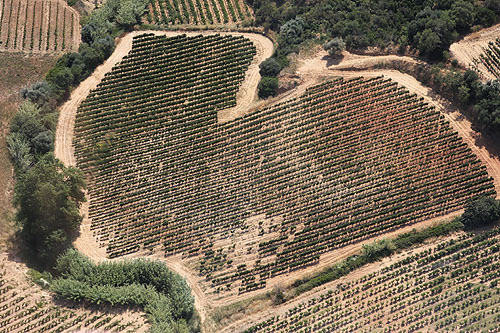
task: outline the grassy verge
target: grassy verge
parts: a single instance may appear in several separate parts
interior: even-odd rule
[[[364,265],[378,260],[391,255],[398,251],[406,249],[416,244],[420,244],[426,240],[432,238],[446,235],[464,229],[459,217],[451,221],[440,224],[418,231],[414,230],[410,232],[402,234],[393,239],[383,239],[367,245],[364,245],[361,253],[353,255],[323,270],[305,278],[299,279],[292,283],[292,287],[291,294],[295,297],[305,292],[346,275],[358,268]],[[283,298],[286,300],[291,296]]]
[[[217,308],[210,314],[210,329],[216,331],[222,327],[234,322],[245,316],[256,313],[270,306],[277,305],[293,299],[304,293],[322,285],[340,278],[365,265],[376,261],[400,251],[422,243],[427,240],[432,238],[449,235],[454,232],[463,230],[464,226],[461,222],[461,218],[458,217],[450,221],[445,221],[434,226],[419,231],[413,230],[410,232],[404,233],[392,239],[387,239],[377,240],[370,244],[364,245],[361,251],[335,264],[309,276],[294,281],[291,285],[284,287],[276,287],[272,290],[228,305]]]

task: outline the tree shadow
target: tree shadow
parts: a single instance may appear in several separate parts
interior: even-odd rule
[[[465,231],[473,234],[476,236],[483,235],[491,231],[496,228],[500,227],[500,220],[493,223],[487,225],[481,226],[480,226],[473,228],[468,228],[464,229]]]
[[[491,158],[492,157],[499,158],[500,160],[500,148],[498,145],[498,138],[496,138],[490,134],[485,134],[476,132],[474,136],[475,144],[480,148],[485,148],[488,152]]]
[[[325,55],[325,56],[322,57],[322,61],[323,60],[327,62],[327,64],[326,66],[328,67],[340,64],[344,57],[343,55],[339,57],[334,58]]]

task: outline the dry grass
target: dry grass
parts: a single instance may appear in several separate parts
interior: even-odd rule
[[[54,65],[56,58],[48,56],[38,57],[28,57],[20,53],[0,53],[0,241],[3,243],[14,230],[13,217],[12,197],[14,184],[13,169],[8,154],[6,146],[6,137],[9,131],[10,122],[18,106],[22,100],[19,93],[20,89],[43,78],[46,72]]]

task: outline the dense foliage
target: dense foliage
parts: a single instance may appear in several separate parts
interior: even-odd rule
[[[20,105],[18,111],[12,119],[10,133],[7,138],[7,146],[11,157],[18,172],[25,172],[42,156],[53,149],[53,140],[57,116],[54,112],[44,112],[36,105],[28,101]]]
[[[318,33],[328,38],[342,37],[348,49],[358,49],[370,46],[386,47],[392,45],[410,46],[420,51],[422,55],[434,58],[440,58],[450,45],[461,34],[469,32],[474,25],[490,26],[497,21],[500,11],[497,1],[457,0],[440,1],[434,0],[413,1],[409,0],[344,1],[332,0],[305,2],[296,1],[253,0],[251,3],[255,10],[256,24],[279,32],[281,37],[284,29],[287,38],[280,38],[277,53],[278,58],[294,50],[298,44]]]
[[[491,197],[480,197],[469,201],[465,207],[465,211],[462,217],[462,221],[467,228],[470,228],[486,226],[494,222],[497,222],[500,218],[500,202]]]
[[[277,95],[278,87],[278,79],[275,77],[270,77],[264,76],[259,83],[258,88],[258,95],[260,98],[264,98],[273,97]]]
[[[469,70],[465,72],[457,71],[442,71],[439,67],[434,67],[428,75],[424,75],[424,81],[430,80],[433,87],[441,94],[457,103],[470,108],[472,112],[471,115],[475,123],[482,131],[494,134],[498,137],[500,134],[500,84],[497,80],[481,83],[476,72]]]
[[[342,55],[342,51],[344,51],[346,46],[345,47],[345,43],[341,37],[336,37],[331,40],[327,42],[323,45],[323,48],[328,52],[330,57],[338,58]]]
[[[95,304],[108,303],[112,305],[136,305],[141,307],[148,313],[153,332],[192,332],[199,331],[199,324],[194,308],[194,300],[189,287],[184,279],[171,271],[161,262],[140,259],[131,261],[113,262],[105,262],[95,265],[92,261],[75,250],[71,249],[58,258],[55,268],[60,277],[52,281],[50,288],[61,297],[77,302],[86,301]]]
[[[18,207],[17,218],[22,227],[21,234],[25,242],[30,248],[31,254],[34,258],[39,259],[39,266],[43,268],[51,268],[59,254],[63,252],[70,246],[72,238],[78,231],[82,218],[79,214],[79,204],[85,200],[83,190],[84,184],[81,172],[71,167],[67,168],[50,153],[43,155],[36,164],[19,177],[15,189],[15,202]]]

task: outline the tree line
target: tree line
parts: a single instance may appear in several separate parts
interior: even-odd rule
[[[93,12],[82,30],[82,42],[77,52],[65,54],[56,63],[43,80],[21,90],[20,94],[24,99],[12,121],[7,143],[17,180],[15,188],[14,202],[17,208],[16,219],[20,226],[20,235],[24,252],[32,265],[41,270],[48,270],[43,275],[50,280],[50,289],[60,297],[77,302],[131,306],[140,306],[148,315],[152,332],[200,332],[200,322],[194,308],[194,300],[189,287],[184,279],[171,271],[162,262],[139,260],[96,264],[72,248],[72,240],[77,236],[82,219],[79,213],[79,207],[85,200],[85,184],[82,172],[76,168],[64,166],[53,154],[55,133],[58,117],[57,107],[69,97],[70,90],[90,75],[95,68],[111,55],[115,47],[114,37],[138,24],[148,1],[140,0],[108,0],[98,9]],[[57,277],[52,280],[50,272]]]
[[[78,232],[82,218],[79,214],[79,207],[84,200],[85,183],[81,172],[75,168],[65,166],[53,156],[55,132],[58,118],[57,107],[69,97],[71,88],[76,86],[91,74],[95,68],[111,55],[115,48],[114,37],[138,24],[146,6],[147,0],[108,0],[100,8],[93,11],[82,29],[82,40],[78,52],[67,53],[58,59],[54,67],[46,74],[45,79],[21,90],[20,94],[25,101],[21,104],[11,123],[10,132],[7,138],[7,145],[16,173],[17,183],[15,187],[15,203],[18,209],[16,218],[21,227],[21,235],[26,253],[40,269],[51,269],[55,263],[56,258],[68,248]]]
[[[500,0],[448,0],[444,1],[430,0],[417,1],[405,0],[346,1],[330,0],[309,2],[298,1],[249,0],[255,12],[255,23],[269,30],[277,32],[277,48],[273,56],[283,69],[289,62],[287,57],[290,53],[297,52],[304,41],[313,40],[327,43],[334,41],[339,51],[345,48],[351,52],[369,47],[396,48],[403,52],[408,49],[418,51],[420,56],[433,60],[447,60],[449,56],[449,46],[459,38],[475,29],[491,26],[500,20]],[[262,78],[262,85],[268,90],[275,86],[267,79]],[[261,95],[276,95],[277,85],[275,90]],[[326,49],[333,50],[330,44]]]

